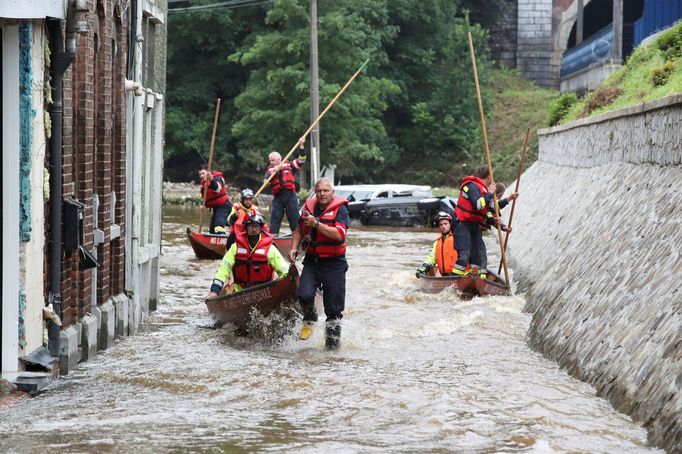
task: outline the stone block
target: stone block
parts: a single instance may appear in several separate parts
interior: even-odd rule
[[[111,299],[99,306],[100,316],[100,324],[98,344],[98,349],[103,350],[108,349],[114,345],[114,341],[116,334],[116,311],[113,300]]]
[[[87,361],[92,359],[97,355],[98,339],[98,326],[97,317],[91,313],[84,316],[79,323],[81,327],[81,346],[82,355],[81,360]],[[92,310],[97,310],[97,308],[92,308]]]
[[[132,336],[137,334],[141,317],[141,306],[138,300],[134,299],[128,299],[128,334]]]
[[[70,371],[75,369],[80,360],[79,345],[79,332],[74,325],[60,332],[60,357],[59,355],[60,373],[63,375],[67,375]]]
[[[114,302],[116,319],[115,330],[115,335],[119,337],[128,336],[129,309],[129,305],[128,298],[124,294],[120,294],[113,298]]]

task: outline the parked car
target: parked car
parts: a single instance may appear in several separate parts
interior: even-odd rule
[[[434,217],[438,211],[445,211],[454,216],[454,201],[446,197],[433,197],[430,186],[401,184],[377,184],[373,185],[339,185],[335,187],[335,194],[348,200],[348,206],[351,219],[356,219],[365,225],[408,226],[432,226]]]

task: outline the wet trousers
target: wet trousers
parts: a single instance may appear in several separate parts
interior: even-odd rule
[[[287,189],[283,189],[273,199],[269,227],[271,235],[278,235],[285,211],[287,215],[287,219],[292,232],[297,228],[299,221],[299,207],[298,200],[295,193]]]
[[[348,266],[345,256],[321,259],[311,255],[306,255],[303,265],[298,292],[299,301],[303,311],[304,321],[317,321],[317,315],[314,304],[315,295],[319,286],[322,290],[325,314],[328,322],[342,318],[345,305],[345,292],[346,274]]]
[[[461,269],[465,269],[468,264],[476,265],[482,268],[487,268],[487,251],[482,237],[481,224],[476,222],[464,221],[460,221],[455,228],[454,232],[455,240],[455,247],[458,254],[458,258],[456,263]]]

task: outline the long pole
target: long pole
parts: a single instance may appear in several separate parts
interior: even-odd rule
[[[486,156],[489,172],[490,181],[494,181],[492,164],[490,154],[483,108],[475,56],[471,31],[469,30],[468,19],[468,15],[466,19],[468,42],[472,64],[480,118],[481,123]],[[510,289],[509,274],[503,244],[501,225],[497,224],[498,238],[501,250],[501,257],[505,273],[505,281],[507,289]],[[493,195],[496,217],[499,218],[499,208],[497,198],[494,193]]]
[[[221,100],[219,97],[217,100],[215,111],[213,127],[208,164],[208,172],[209,176],[211,175],[212,165],[217,127],[218,120],[220,108]],[[208,187],[210,183],[210,179],[206,184],[204,188],[203,195],[202,207],[200,217],[199,234],[201,232],[203,225],[203,219],[208,191]]]
[[[317,9],[317,0],[311,0],[311,5],[310,9],[311,19],[311,85],[310,89],[311,93],[311,121],[319,116],[319,86],[318,63],[318,50]],[[319,177],[320,169],[320,130],[319,124],[311,131],[311,171],[311,187]]]
[[[300,139],[305,139],[312,130],[320,121],[327,112],[328,112],[338,99],[348,87],[357,77],[369,61],[369,57],[353,75],[340,90],[321,113],[309,127],[287,154],[282,160],[282,162],[286,161],[293,153],[298,148]],[[275,175],[274,171],[265,181],[263,184],[254,195],[254,198],[258,196],[267,186]]]
[[[515,187],[514,192],[518,193],[519,189],[521,176],[522,174],[524,161],[530,134],[530,128],[528,128],[526,134],[518,169],[516,183]],[[512,224],[515,207],[517,199],[513,200],[508,224],[508,228],[511,228]],[[504,245],[503,249],[506,253],[510,233],[509,229],[505,234]],[[498,275],[501,271],[502,267],[502,261],[498,268]]]

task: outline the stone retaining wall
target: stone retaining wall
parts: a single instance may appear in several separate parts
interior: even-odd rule
[[[530,344],[579,378],[594,385],[598,394],[610,400],[615,408],[630,415],[649,430],[651,444],[665,448],[669,452],[682,452],[682,95],[674,96],[566,125],[539,131],[540,156],[538,161],[524,173],[520,186],[521,195],[515,211],[509,254],[519,292],[526,292],[528,310],[534,314],[529,333]]]

